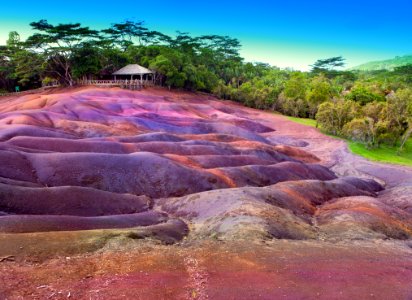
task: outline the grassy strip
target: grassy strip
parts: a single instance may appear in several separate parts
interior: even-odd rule
[[[349,141],[348,142],[349,149],[354,153],[364,157],[370,160],[388,163],[399,164],[401,165],[412,166],[412,139],[409,139],[406,143],[404,150],[399,155],[397,152],[397,148],[384,145],[382,145],[378,148],[371,149],[367,149],[364,145],[357,142]]]
[[[307,118],[299,118],[295,117],[287,116],[288,119],[297,123],[309,126],[316,127],[316,120],[311,119]]]
[[[412,166],[412,138],[406,142],[404,150],[399,155],[397,152],[397,148],[383,145],[378,148],[368,149],[362,144],[357,142],[347,140],[349,149],[353,153],[361,156],[373,161],[403,165]],[[312,119],[290,117],[286,117],[290,120],[297,123],[313,127],[316,127],[316,121]]]

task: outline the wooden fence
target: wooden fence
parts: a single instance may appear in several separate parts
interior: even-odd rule
[[[140,80],[136,79],[132,80],[126,80],[82,80],[77,82],[78,85],[88,86],[113,87],[119,87],[127,89],[135,90],[139,90],[143,88],[143,87],[152,86],[154,85],[153,81],[147,80]]]
[[[86,86],[110,87],[119,87],[132,90],[139,90],[144,87],[155,86],[154,82],[150,80],[138,80],[140,79],[129,80],[82,80],[77,82],[77,85]],[[29,94],[40,91],[43,91],[48,88],[58,87],[61,85],[47,85],[37,89],[30,90],[18,92],[4,93],[0,93],[0,97],[4,97],[14,95],[22,95]]]

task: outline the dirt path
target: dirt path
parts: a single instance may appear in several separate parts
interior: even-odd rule
[[[140,299],[144,300],[159,299],[185,299],[190,300],[213,299],[373,299],[411,299],[412,291],[410,280],[412,273],[412,258],[410,249],[401,244],[388,241],[362,243],[354,241],[350,247],[345,244],[333,244],[315,241],[290,241],[284,240],[262,244],[249,243],[242,241],[234,243],[209,242],[189,247],[173,246],[153,246],[125,251],[108,251],[87,255],[52,259],[41,264],[10,262],[0,263],[0,299]]]

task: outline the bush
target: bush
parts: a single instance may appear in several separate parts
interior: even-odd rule
[[[357,86],[353,88],[352,89],[345,97],[348,100],[354,101],[358,103],[363,106],[367,104],[368,103],[376,101],[379,102],[385,101],[385,97],[383,94],[379,94],[375,92],[371,91],[371,89],[364,86]]]
[[[319,106],[318,111],[316,115],[316,119],[320,126],[328,133],[336,135],[340,135],[345,124],[349,122],[353,119],[358,116],[360,109],[359,105],[355,102],[341,99],[335,99],[332,101],[324,102]]]
[[[375,141],[376,135],[375,131],[374,120],[365,116],[364,118],[357,118],[344,125],[342,132],[344,136],[354,141],[360,142],[364,144],[369,148],[375,145]]]

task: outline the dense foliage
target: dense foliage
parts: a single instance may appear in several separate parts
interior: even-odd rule
[[[187,33],[179,32],[173,37],[148,29],[143,22],[125,21],[99,31],[84,27],[77,23],[52,25],[45,20],[31,23],[34,34],[22,42],[17,32],[11,32],[6,45],[0,47],[0,90],[13,91],[16,85],[29,89],[53,82],[72,86],[81,78],[109,78],[114,71],[130,63],[136,63],[156,71],[156,83],[168,87],[213,93],[220,98],[234,100],[255,108],[279,111],[290,116],[316,119],[323,129],[332,134],[344,136],[363,143],[370,147],[376,147],[383,143],[403,147],[412,130],[412,65],[395,66],[393,70],[361,71],[342,71],[345,61],[341,56],[317,60],[309,73],[274,67],[267,64],[244,62],[239,53],[241,45],[238,40],[226,36],[208,35],[193,37]]]

